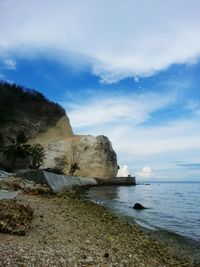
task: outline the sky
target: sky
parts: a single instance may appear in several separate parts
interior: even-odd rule
[[[172,181],[200,181],[200,18],[200,0],[170,0],[166,1],[156,0],[75,0],[71,1],[63,0],[58,1],[54,0],[0,0],[0,79],[36,89],[52,100],[58,102],[65,108],[75,134],[107,135],[111,141],[114,149],[117,153],[119,165],[140,180]]]

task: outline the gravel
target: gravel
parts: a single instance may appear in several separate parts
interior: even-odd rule
[[[5,234],[0,234],[0,266],[4,267],[8,266],[25,267],[39,266],[44,267],[48,266],[52,267],[61,266],[77,267],[81,266],[110,267],[120,267],[124,266],[131,267],[176,267],[183,266],[185,267],[194,266],[198,267],[188,255],[184,257],[174,252],[172,247],[164,245],[161,241],[156,240],[151,234],[144,231],[137,225],[131,225],[127,222],[112,215],[106,208],[99,206],[84,199],[78,194],[74,192],[70,192],[59,196],[51,195],[47,196],[19,194],[17,197],[17,202],[23,204],[29,204],[34,210],[34,217],[29,232],[24,236],[20,236]]]

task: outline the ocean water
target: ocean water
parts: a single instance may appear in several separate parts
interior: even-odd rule
[[[133,218],[138,223],[145,227],[155,230],[161,229],[169,231],[200,242],[200,183],[151,183],[148,185],[142,185],[144,184],[134,186],[104,187],[90,188],[85,194],[86,197],[98,203],[108,207],[118,214]],[[139,211],[132,208],[137,201],[149,209],[140,210]]]

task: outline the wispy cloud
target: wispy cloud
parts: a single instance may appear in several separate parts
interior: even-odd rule
[[[17,63],[16,62],[14,59],[5,59],[4,62],[5,68],[9,70],[15,70],[16,68]]]
[[[200,55],[200,37],[199,33],[200,23],[200,2],[197,0],[170,0],[165,2],[156,0],[146,1],[145,0],[137,1],[128,0],[124,1],[117,0],[111,1],[104,0],[100,1],[89,0],[83,1],[70,1],[60,0],[59,4],[54,0],[32,0],[28,1],[24,0],[16,1],[9,0],[0,2],[0,37],[1,41],[0,45],[1,51],[5,51],[9,49],[16,50],[20,53],[24,49],[32,52],[55,48],[63,52],[58,55],[62,61],[66,53],[73,52],[88,58],[92,66],[94,73],[100,76],[103,82],[113,82],[127,76],[141,76],[150,75],[155,72],[166,68],[172,64],[177,63],[189,63],[191,64],[196,63]]]
[[[153,174],[151,168],[148,166],[144,166],[146,167],[143,167],[141,171],[140,171],[135,174],[141,178],[149,179],[149,178],[153,176]]]
[[[182,167],[190,170],[200,170],[200,163],[181,163],[177,164],[178,167]]]
[[[6,81],[6,82],[10,83],[14,83],[14,81],[10,79],[8,79],[6,75],[0,73],[0,80]]]
[[[164,127],[160,125],[155,127],[149,126],[140,126],[136,127],[126,126],[122,127],[121,124],[118,131],[116,127],[111,133],[110,133],[114,140],[120,140],[124,135],[125,137],[122,143],[116,141],[117,148],[122,152],[133,156],[144,155],[154,155],[170,153],[172,154],[178,151],[184,152],[189,149],[200,149],[200,141],[199,136],[200,132],[200,128],[197,124],[200,122],[188,120],[188,121],[181,120],[177,120],[177,121],[165,123]]]
[[[190,99],[187,104],[187,107],[189,111],[190,111],[195,115],[199,116],[200,114],[200,104],[198,100]]]
[[[119,96],[108,98],[93,99],[88,102],[80,104],[75,104],[71,105],[71,109],[68,109],[68,114],[72,123],[73,127],[80,127],[100,125],[108,124],[113,122],[123,124],[128,123],[132,126],[141,124],[149,119],[152,113],[173,104],[176,98],[176,93],[171,94],[151,93],[146,93],[144,94],[124,96]],[[67,108],[69,108],[69,103],[61,103]]]

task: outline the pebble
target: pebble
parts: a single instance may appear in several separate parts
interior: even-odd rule
[[[88,263],[92,263],[94,261],[93,257],[89,256],[87,257],[86,257],[85,261]]]
[[[19,195],[18,200],[21,200],[22,204],[29,200],[30,205],[35,209],[35,214],[28,237],[9,236],[0,234],[0,266],[6,267],[11,266],[42,267],[59,267],[63,266],[72,267],[86,267],[90,266],[97,267],[134,267],[173,267],[194,267],[188,258],[182,258],[177,254],[173,256],[167,246],[163,246],[161,243],[153,241],[148,235],[148,239],[138,226],[131,227],[122,222],[114,217],[109,215],[105,208],[90,203],[74,197],[73,199],[65,193],[64,197],[51,196],[50,198],[38,196]],[[54,229],[54,236],[48,234],[49,228]],[[44,216],[45,223],[40,220],[40,215]],[[62,212],[57,213],[57,210],[62,210]],[[102,221],[102,212],[104,219]]]
[[[109,253],[105,253],[104,256],[106,258],[110,257],[109,256]]]

